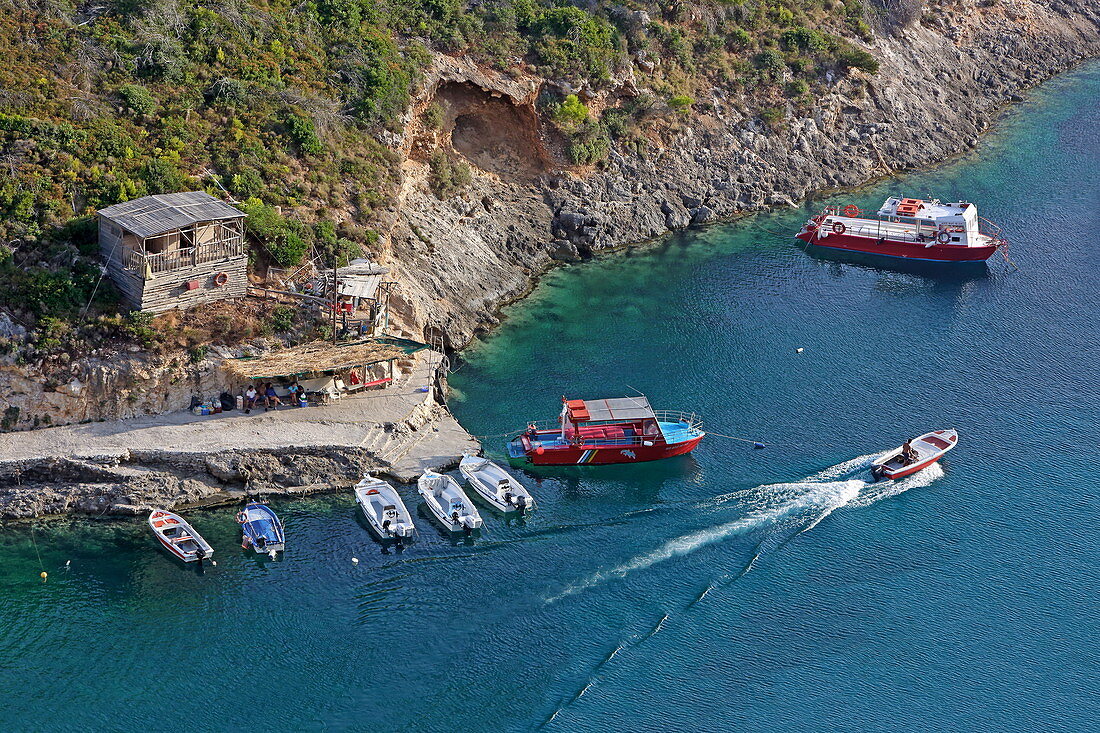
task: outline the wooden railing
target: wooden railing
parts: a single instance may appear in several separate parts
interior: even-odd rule
[[[153,274],[169,272],[201,264],[223,260],[245,255],[245,246],[241,237],[233,237],[225,240],[210,242],[199,245],[161,253],[147,254],[128,249],[123,251],[123,265],[125,269],[141,274],[149,271]]]

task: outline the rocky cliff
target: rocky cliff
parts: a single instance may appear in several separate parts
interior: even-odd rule
[[[595,169],[565,164],[556,134],[539,116],[535,102],[548,80],[488,72],[460,59],[439,56],[401,134],[391,143],[403,156],[403,184],[389,218],[387,261],[402,282],[401,312],[408,327],[442,339],[451,349],[463,346],[477,331],[495,324],[498,306],[526,293],[537,275],[558,259],[571,259],[689,227],[799,201],[818,192],[853,186],[890,173],[931,165],[974,147],[1004,104],[1021,100],[1024,90],[1100,52],[1100,6],[1088,0],[965,0],[928,5],[919,18],[880,28],[868,48],[881,63],[878,73],[840,76],[805,110],[788,102],[780,120],[762,121],[743,98],[715,89],[690,118],[674,116],[652,127],[643,146],[614,146],[606,163]],[[474,172],[472,185],[461,195],[443,202],[428,190],[426,151],[439,144],[468,160]],[[579,90],[592,109],[612,105],[616,100],[645,93],[631,73],[600,88]],[[447,114],[440,131],[425,131],[415,113],[440,99]]]
[[[964,0],[934,4],[879,27],[866,47],[880,63],[876,74],[853,69],[829,78],[827,88],[807,105],[790,100],[765,120],[747,92],[718,86],[696,101],[690,117],[666,109],[644,128],[644,138],[612,144],[608,157],[597,166],[572,164],[565,153],[566,137],[550,122],[540,98],[575,92],[595,113],[649,93],[638,80],[660,60],[637,52],[630,67],[602,84],[577,86],[532,75],[519,66],[508,73],[495,72],[468,59],[436,54],[397,132],[382,135],[400,165],[399,186],[382,217],[382,238],[376,254],[401,284],[391,302],[392,324],[406,333],[455,350],[496,322],[499,306],[526,293],[539,274],[554,263],[657,237],[667,232],[796,202],[821,191],[852,186],[893,172],[930,165],[973,147],[1004,104],[1019,100],[1026,89],[1100,51],[1100,6],[1090,0]],[[4,429],[155,414],[185,407],[193,393],[211,397],[229,384],[215,365],[219,352],[192,361],[185,352],[165,356],[115,351],[70,360],[63,353],[36,360],[25,350],[0,357],[5,402]],[[453,197],[442,199],[431,189],[430,159],[439,149],[469,164],[473,181]],[[0,330],[18,341],[18,327],[7,321]],[[434,125],[425,124],[424,111],[442,110]]]

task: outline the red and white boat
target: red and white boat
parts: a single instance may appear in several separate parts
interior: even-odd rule
[[[885,454],[871,464],[872,474],[878,479],[898,479],[915,473],[933,464],[956,445],[958,440],[958,432],[952,429],[932,431],[910,441],[906,444]]]
[[[645,462],[685,454],[693,450],[705,435],[699,418],[693,414],[675,411],[654,411],[644,394],[632,397],[591,400],[568,400],[562,397],[563,407],[557,423],[530,423],[527,430],[510,441],[508,451],[511,459],[539,465],[589,465]]]
[[[153,510],[149,516],[148,523],[154,534],[163,547],[174,556],[184,562],[191,562],[212,558],[213,548],[180,516],[166,510]]]
[[[886,200],[875,216],[865,216],[857,206],[828,206],[819,214],[808,220],[796,237],[810,244],[824,247],[906,259],[942,262],[982,262],[1001,248],[1007,248],[1007,242],[1001,235],[999,228],[978,215],[976,205],[968,202],[943,203],[935,199],[928,200],[892,197]],[[981,231],[983,223],[988,231]]]

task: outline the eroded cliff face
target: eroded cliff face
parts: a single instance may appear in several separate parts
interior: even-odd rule
[[[892,172],[931,165],[973,147],[1004,104],[1021,99],[1020,92],[1100,51],[1100,5],[1091,0],[964,0],[927,7],[919,24],[880,31],[870,49],[881,64],[877,74],[839,76],[808,110],[788,104],[781,124],[770,126],[751,113],[752,100],[713,89],[690,116],[671,115],[649,128],[643,148],[615,146],[599,168],[570,166],[564,136],[545,121],[537,102],[547,85],[559,92],[578,91],[594,112],[644,92],[631,69],[601,88],[575,89],[518,71],[506,76],[463,59],[437,55],[407,116],[403,133],[387,140],[401,160],[402,185],[383,219],[383,240],[378,254],[400,285],[391,301],[391,330],[452,349],[464,347],[475,334],[496,324],[499,306],[527,293],[538,275],[554,263],[657,237],[667,232],[797,202],[818,191],[853,186]],[[212,398],[231,385],[216,363],[230,352],[213,351],[196,364],[186,354],[104,353],[70,361],[60,354],[38,362],[0,355],[0,383],[4,384],[4,430],[159,413],[185,408],[194,394]],[[474,181],[456,196],[442,201],[429,188],[429,158],[440,148],[470,164]],[[436,104],[443,117],[429,127],[422,113]],[[640,68],[654,60],[635,59]]]
[[[702,111],[654,128],[644,149],[614,149],[600,169],[568,167],[555,131],[541,122],[535,102],[546,80],[492,73],[459,59],[439,57],[396,145],[405,156],[403,187],[390,220],[386,261],[402,284],[398,318],[406,327],[457,349],[495,321],[498,306],[527,292],[534,278],[556,259],[568,259],[655,237],[671,231],[800,201],[818,191],[853,186],[892,172],[927,166],[973,148],[1002,105],[1021,99],[1020,92],[1100,51],[1100,6],[1088,0],[964,0],[927,9],[920,23],[882,33],[870,48],[882,66],[877,74],[839,77],[807,113],[788,104],[782,124],[774,128],[744,112],[744,100],[713,90],[711,98],[697,100]],[[473,184],[458,197],[443,202],[427,189],[427,155],[437,145],[465,158],[475,171]],[[610,105],[614,99],[639,93],[632,74],[598,90],[583,90],[592,109]],[[426,131],[416,114],[438,98],[449,112],[438,131]]]

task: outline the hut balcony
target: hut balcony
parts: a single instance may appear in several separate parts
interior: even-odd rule
[[[204,264],[229,260],[246,255],[246,245],[238,232],[231,236],[192,246],[185,246],[160,252],[145,252],[124,247],[122,254],[122,265],[125,270],[141,275],[155,275],[193,267]]]

